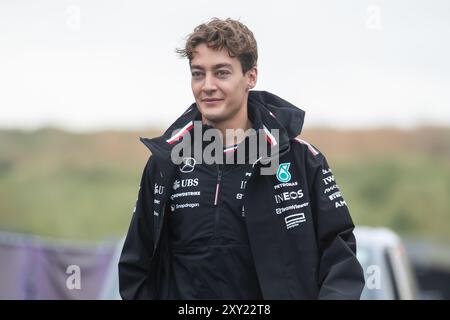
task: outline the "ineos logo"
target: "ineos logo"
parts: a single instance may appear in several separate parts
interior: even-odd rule
[[[184,158],[182,163],[180,167],[180,171],[184,173],[189,173],[193,171],[195,167],[196,163],[196,161],[194,158],[188,157],[190,158]]]

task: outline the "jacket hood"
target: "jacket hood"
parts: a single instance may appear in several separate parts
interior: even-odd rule
[[[270,135],[270,131],[274,129],[279,129],[279,141],[272,141],[273,137],[267,140],[273,144],[278,144],[280,152],[288,145],[290,140],[298,136],[301,132],[304,121],[305,112],[287,101],[271,93],[264,91],[250,91],[248,98],[249,117],[251,118],[254,128],[262,129]],[[183,135],[190,131],[194,128],[194,121],[201,121],[201,115],[195,102],[160,136],[152,139],[140,137],[140,140],[149,148],[153,155],[165,158],[170,155],[173,147],[182,140]]]
[[[289,139],[292,139],[300,135],[304,122],[305,112],[301,109],[274,94],[264,91],[249,91],[249,104],[254,103],[259,106],[261,113],[267,116],[267,112],[277,122],[274,126],[285,129]]]

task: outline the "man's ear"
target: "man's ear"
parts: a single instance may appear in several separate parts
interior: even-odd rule
[[[252,89],[256,86],[257,80],[258,71],[256,65],[249,70],[247,72],[247,88],[248,90]]]

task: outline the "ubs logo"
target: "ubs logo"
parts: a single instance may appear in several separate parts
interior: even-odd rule
[[[194,178],[196,179],[184,179],[180,181],[181,180],[175,180],[173,186],[173,190],[176,190],[181,187],[187,187],[198,186],[198,178]]]

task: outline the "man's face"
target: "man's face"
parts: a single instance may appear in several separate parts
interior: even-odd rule
[[[210,124],[215,124],[226,121],[232,120],[242,114],[242,109],[247,107],[248,90],[254,87],[256,83],[257,72],[255,67],[243,74],[240,61],[236,58],[231,58],[226,49],[216,50],[207,47],[206,44],[200,44],[195,48],[191,62],[191,72],[192,76],[191,81],[192,90],[198,107],[204,119]]]

